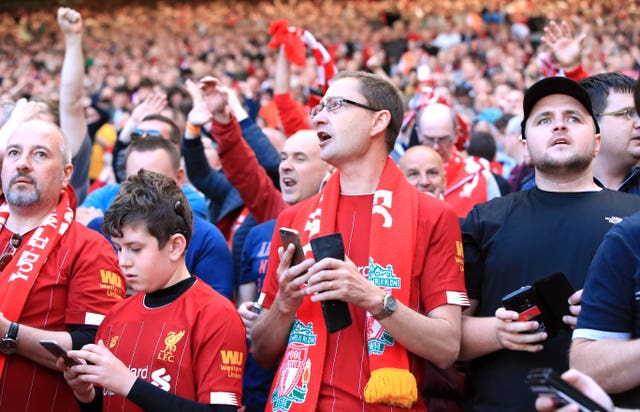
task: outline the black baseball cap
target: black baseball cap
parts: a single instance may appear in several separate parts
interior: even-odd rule
[[[601,132],[595,115],[593,111],[590,98],[587,92],[581,85],[574,81],[565,77],[556,76],[554,77],[548,77],[538,81],[529,88],[525,94],[523,103],[524,115],[521,125],[521,130],[522,138],[525,139],[525,126],[528,119],[534,106],[543,98],[550,95],[559,94],[571,96],[580,102],[592,117],[595,125],[596,133]]]

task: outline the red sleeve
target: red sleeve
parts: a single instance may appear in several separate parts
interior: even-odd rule
[[[586,78],[589,77],[589,73],[586,72],[581,64],[574,69],[570,71],[565,71],[564,73],[566,77],[577,82]]]
[[[125,296],[125,280],[119,267],[116,253],[110,243],[100,234],[75,222],[69,227],[69,232],[61,241],[61,247],[66,248],[69,253],[66,258],[69,263],[68,268],[65,264],[61,270],[69,271],[69,278],[67,304],[65,311],[65,324],[86,324],[99,325],[104,315],[109,312],[113,305],[123,300]]]
[[[274,94],[273,102],[275,102],[285,135],[288,137],[300,130],[309,129],[311,128],[308,117],[303,114],[299,108],[297,102],[293,99],[289,93],[283,93],[281,94]]]
[[[414,273],[418,269],[421,277],[420,286],[420,295],[421,303],[425,313],[437,307],[445,304],[468,305],[464,280],[464,265],[460,226],[456,214],[450,206],[440,200],[421,196],[419,215],[419,227],[418,234],[423,238],[418,238],[415,264],[420,265],[419,269],[414,266]]]
[[[211,131],[212,135],[218,144],[218,151],[225,176],[238,191],[247,207],[258,224],[275,218],[287,205],[282,199],[282,195],[275,187],[264,169],[259,163],[253,151],[242,137],[240,126],[233,117],[231,122],[227,124],[221,124],[213,121]]]
[[[210,305],[208,309],[202,311],[197,324],[204,327],[194,327],[194,363],[194,373],[197,384],[197,402],[211,404],[231,404],[225,401],[229,394],[235,394],[239,405],[242,398],[242,381],[247,353],[245,329],[237,312],[231,303],[227,301],[225,305]],[[217,299],[226,299],[220,295]]]

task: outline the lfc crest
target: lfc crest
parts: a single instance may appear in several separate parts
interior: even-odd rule
[[[308,349],[310,345],[316,346],[317,335],[313,333],[313,326],[312,321],[307,325],[296,319],[291,331],[287,348],[278,373],[278,382],[273,392],[271,400],[273,405],[273,411],[288,411],[293,403],[303,403],[305,399],[308,390],[307,387],[310,377],[312,363],[308,356]]]

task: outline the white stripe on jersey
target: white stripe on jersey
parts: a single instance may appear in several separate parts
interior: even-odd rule
[[[210,404],[229,405],[240,406],[237,397],[235,393],[227,392],[210,392]]]
[[[83,322],[87,325],[92,325],[99,326],[105,317],[105,315],[95,313],[87,312],[85,314],[85,322]]]
[[[466,293],[465,292],[447,291],[446,290],[447,302],[448,304],[452,304],[464,306],[469,306],[470,302]]]

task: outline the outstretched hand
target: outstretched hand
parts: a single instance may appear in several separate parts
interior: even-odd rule
[[[586,29],[578,35],[574,37],[573,33],[567,22],[563,20],[559,25],[555,21],[551,21],[548,25],[544,27],[544,34],[541,39],[551,50],[554,58],[563,69],[573,69],[580,64],[581,55],[584,47],[584,43],[588,35]]]
[[[167,107],[167,102],[166,95],[161,92],[154,92],[148,96],[137,106],[133,110],[131,114],[131,118],[137,123],[141,122],[144,117],[151,114],[158,114]]]

